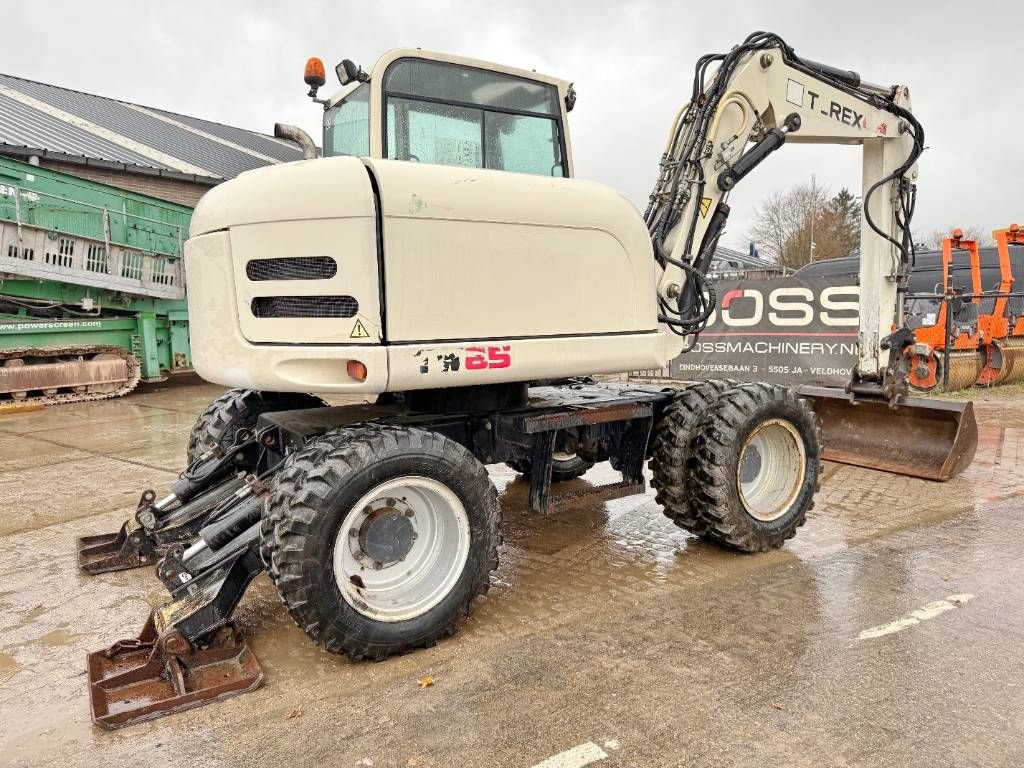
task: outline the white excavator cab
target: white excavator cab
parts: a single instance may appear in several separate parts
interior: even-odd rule
[[[353,74],[345,73],[345,61],[339,67],[339,78],[349,81],[324,104],[323,157],[345,155],[517,172],[543,176],[572,177],[571,145],[567,116],[576,97],[570,82],[525,70],[467,58],[413,49],[397,49],[381,57],[368,76],[349,62]]]
[[[197,206],[186,252],[195,367],[205,379],[226,385],[275,391],[376,393],[496,384],[660,367],[668,361],[665,336],[658,331],[655,262],[646,225],[636,209],[612,188],[574,178],[566,114],[575,97],[569,82],[523,70],[416,50],[396,50],[379,59],[369,76],[349,63],[350,81],[324,105],[323,158],[250,171],[210,191]]]

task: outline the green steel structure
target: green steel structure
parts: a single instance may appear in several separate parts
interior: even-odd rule
[[[182,253],[192,212],[190,208],[0,157],[0,403],[5,399],[79,400],[115,396],[131,389],[139,379],[155,380],[191,368]]]

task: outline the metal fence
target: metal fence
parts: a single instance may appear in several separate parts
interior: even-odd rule
[[[0,272],[25,277],[66,282],[167,299],[183,299],[185,292],[182,246],[188,234],[185,225],[164,221],[125,211],[113,212],[104,207],[10,184],[0,185],[0,200],[7,198],[0,221]],[[51,219],[69,214],[68,206],[73,206],[73,215],[89,219],[87,230],[95,231],[96,237],[64,231]]]
[[[934,384],[917,388],[926,391],[953,392],[976,386],[992,386],[1024,381],[1024,291],[985,291],[974,293],[949,290],[944,293],[910,293],[906,298],[908,302],[928,302],[934,313],[919,311],[909,319],[920,342],[912,351],[911,382]],[[930,368],[934,359],[934,373]]]

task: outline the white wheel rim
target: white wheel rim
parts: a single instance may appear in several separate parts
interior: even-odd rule
[[[403,476],[380,484],[365,495],[349,510],[336,536],[333,563],[335,579],[345,601],[359,613],[377,621],[398,622],[421,616],[433,608],[449,594],[463,572],[470,548],[470,526],[465,507],[455,493],[441,482],[423,476]]]
[[[552,457],[554,461],[563,462],[567,462],[571,461],[575,459],[577,455],[575,452],[554,452]]]
[[[806,467],[806,453],[803,441],[795,427],[788,421],[781,419],[772,419],[762,423],[750,433],[742,449],[737,469],[737,479],[741,500],[747,512],[756,519],[766,522],[777,520],[788,510],[796,499],[804,482]]]

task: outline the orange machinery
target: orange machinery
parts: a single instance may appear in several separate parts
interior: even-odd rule
[[[947,338],[953,339],[948,352],[949,368],[947,388],[953,390],[971,387],[982,373],[983,365],[979,349],[983,335],[978,321],[982,290],[979,252],[977,241],[964,238],[962,230],[956,228],[951,237],[943,238],[942,251],[942,292],[934,322],[913,329],[917,341],[906,350],[911,357],[909,383],[914,390],[929,391],[945,381],[946,345]],[[966,294],[954,286],[951,277],[954,250],[966,252],[970,261],[971,293]]]
[[[999,285],[990,310],[979,315],[979,328],[983,336],[982,352],[983,367],[977,381],[979,386],[990,386],[1007,382],[1024,380],[1024,314],[1017,301],[1011,302],[1011,294],[1015,288],[1014,270],[1010,255],[1010,245],[1024,245],[1024,230],[1014,223],[1008,228],[994,231],[993,236],[997,249],[1000,278]]]

